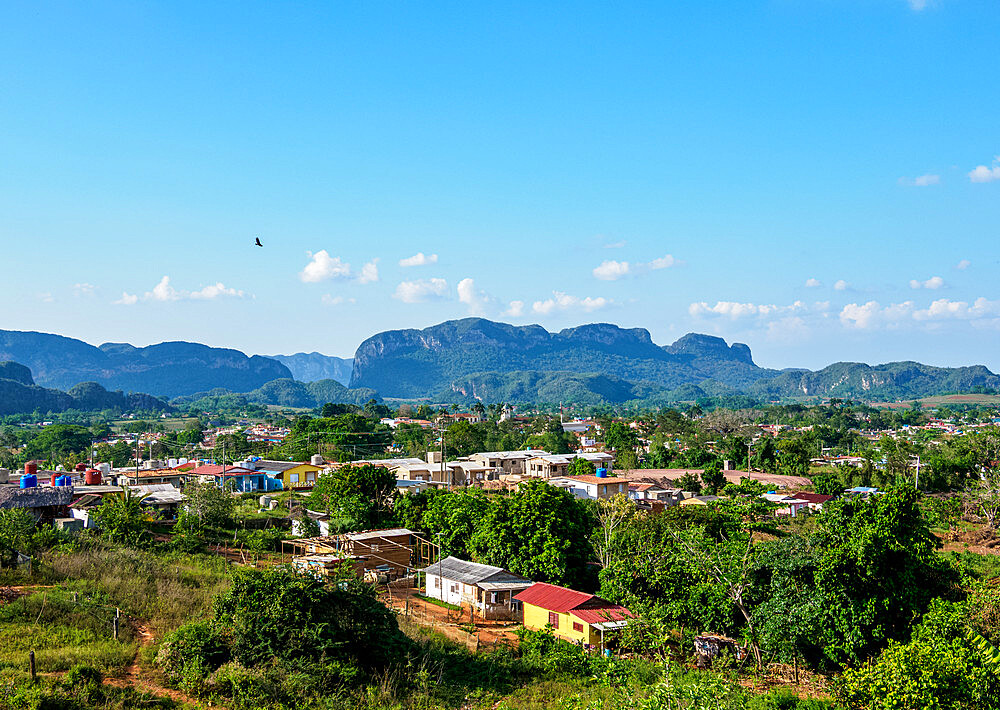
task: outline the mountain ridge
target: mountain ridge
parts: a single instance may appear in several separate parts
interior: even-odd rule
[[[138,347],[123,343],[106,343],[96,346],[65,336],[29,331],[0,330],[0,361],[9,360],[28,366],[40,386],[65,390],[81,382],[93,381],[108,389],[149,392],[155,395],[172,397],[222,386],[239,391],[250,391],[274,379],[291,378],[291,372],[286,366],[274,360],[255,355],[250,357],[235,349],[219,348],[183,341],[170,341],[143,347]]]
[[[551,332],[536,324],[521,326],[479,318],[464,318],[417,329],[389,330],[371,336],[360,344],[352,361],[315,352],[269,357],[182,341],[171,341],[143,347],[110,342],[95,346],[65,336],[23,331],[0,331],[0,361],[11,360],[22,364],[0,366],[0,379],[12,396],[27,400],[21,387],[53,388],[48,400],[55,408],[70,406],[68,391],[89,382],[107,391],[152,392],[172,399],[215,390],[249,394],[254,401],[306,407],[321,400],[363,403],[369,399],[455,401],[480,400],[559,403],[642,403],[653,406],[700,398],[742,396],[743,400],[774,401],[786,398],[841,397],[868,400],[908,399],[939,394],[1000,391],[1000,377],[981,364],[950,368],[905,361],[877,365],[839,361],[816,371],[800,368],[770,369],[757,366],[749,346],[708,334],[689,333],[666,345],[657,344],[645,328],[624,328],[608,323],[586,324]],[[77,391],[80,401],[118,401],[89,386]]]

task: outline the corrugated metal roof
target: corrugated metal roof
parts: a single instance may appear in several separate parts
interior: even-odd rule
[[[515,588],[523,584],[530,585],[531,581],[507,571],[502,568],[463,560],[450,556],[437,563],[433,563],[421,571],[434,575],[439,575],[445,579],[471,585],[478,585],[489,582],[495,588]]]
[[[537,583],[515,597],[517,600],[557,612],[566,612],[591,600],[595,596],[574,590],[546,583]]]
[[[618,621],[632,617],[631,612],[626,608],[603,599],[597,596],[558,586],[545,583],[537,583],[515,596],[516,600],[559,613],[569,613],[587,623]]]
[[[414,535],[413,531],[405,528],[394,528],[390,529],[364,531],[353,533],[346,533],[345,537],[353,541],[362,541],[381,538],[402,536],[409,535]]]
[[[622,621],[632,617],[632,614],[624,607],[606,602],[604,603],[608,605],[594,608],[574,609],[568,612],[573,616],[589,624],[593,624]]]

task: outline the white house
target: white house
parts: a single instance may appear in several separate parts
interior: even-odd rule
[[[514,595],[532,585],[532,581],[498,567],[469,562],[450,556],[421,570],[425,576],[424,595],[458,606],[472,606],[485,619],[506,619],[515,618],[520,610],[520,603],[513,599]]]
[[[548,484],[569,490],[578,498],[600,499],[609,498],[619,494],[629,495],[629,479],[623,478],[589,475],[584,476],[567,476],[555,477],[548,480]]]

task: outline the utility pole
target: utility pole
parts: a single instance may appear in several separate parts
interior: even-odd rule
[[[140,484],[139,483],[139,474],[140,444],[140,436],[137,432],[136,437],[136,470],[135,468],[136,476],[136,485]]]
[[[441,545],[441,538],[442,532],[437,532],[438,544],[438,555],[439,559],[438,580],[440,591],[440,599],[444,602],[444,586],[442,574],[442,557],[443,553]]]
[[[916,468],[915,483],[915,489],[919,490],[919,476],[921,463],[920,459],[920,455],[918,453],[917,458]]]

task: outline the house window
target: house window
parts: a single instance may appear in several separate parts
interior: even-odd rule
[[[582,623],[577,622],[573,622],[573,630],[577,632],[581,632],[582,633],[584,629]]]
[[[441,587],[441,578],[439,577],[434,577],[434,588],[437,589]]]
[[[453,593],[458,593],[459,589],[459,585],[454,583],[451,587],[450,591]]]
[[[554,612],[548,612],[548,624],[552,626],[554,630],[559,628],[559,615]]]
[[[293,483],[298,483],[299,481],[299,474],[297,473],[292,473],[294,474],[290,474],[290,482]]]

